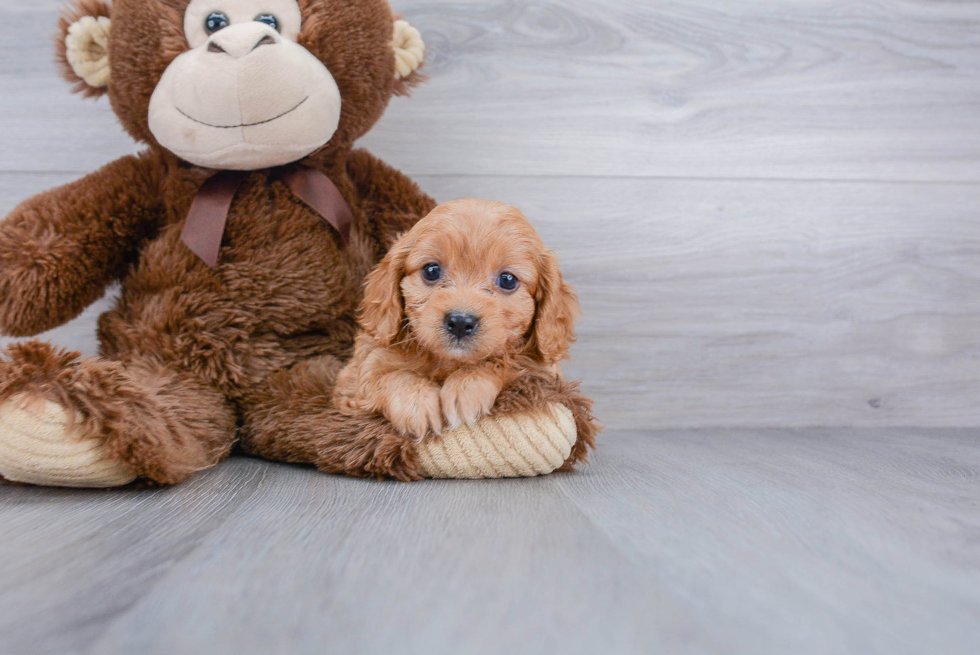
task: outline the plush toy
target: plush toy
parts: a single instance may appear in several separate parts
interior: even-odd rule
[[[76,182],[24,201],[0,226],[0,331],[11,336],[32,336],[74,318],[118,279],[121,297],[99,320],[100,356],[88,359],[35,340],[10,346],[0,363],[0,475],[11,481],[46,485],[107,487],[138,481],[171,485],[224,459],[236,443],[246,452],[271,459],[314,464],[328,472],[407,479],[422,476],[487,477],[541,474],[582,460],[586,449],[575,428],[588,422],[588,403],[561,379],[529,380],[501,393],[496,411],[478,424],[420,445],[385,431],[345,420],[330,402],[336,377],[352,350],[363,280],[399,235],[435,206],[408,178],[352,144],[379,119],[393,94],[404,94],[417,82],[425,48],[417,31],[395,17],[385,0],[114,0],[78,0],[62,17],[58,54],[65,76],[86,96],[107,95],[124,129],[147,149],[139,155],[125,157]]]

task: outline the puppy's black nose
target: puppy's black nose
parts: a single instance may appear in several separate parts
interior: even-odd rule
[[[479,317],[472,314],[467,314],[455,311],[451,311],[446,314],[445,319],[445,326],[447,331],[458,339],[461,340],[471,336],[476,330],[479,324]]]

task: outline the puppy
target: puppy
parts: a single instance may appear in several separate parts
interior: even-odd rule
[[[574,321],[580,310],[573,290],[562,279],[556,256],[546,248],[528,220],[515,208],[498,202],[470,199],[442,204],[399,239],[368,278],[361,310],[361,332],[356,338],[354,356],[338,377],[334,400],[341,413],[352,415],[366,412],[383,414],[399,433],[418,440],[464,423],[470,426],[491,410],[502,388],[521,374],[538,369],[559,374],[559,361],[565,357],[574,338]]]

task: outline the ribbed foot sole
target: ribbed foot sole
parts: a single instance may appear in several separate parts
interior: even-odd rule
[[[489,478],[530,477],[548,474],[561,467],[569,455],[577,437],[575,422],[571,411],[562,404],[553,404],[549,408],[533,413],[483,417],[474,427],[462,426],[444,433],[441,438],[427,439],[417,446],[420,467],[425,477],[475,479]]]
[[[0,476],[10,481],[43,486],[103,488],[125,485],[133,481],[136,476],[106,454],[103,439],[88,437],[83,434],[81,416],[74,421],[63,406],[42,396],[24,393],[12,397],[0,404]]]

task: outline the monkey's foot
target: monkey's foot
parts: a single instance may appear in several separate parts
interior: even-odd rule
[[[572,411],[562,404],[554,403],[537,410],[485,416],[472,427],[464,425],[445,432],[441,438],[429,438],[416,445],[420,470],[425,477],[478,479],[483,478],[528,477],[548,474],[560,469],[569,457],[578,437],[575,420]]]
[[[85,433],[83,416],[38,393],[27,391],[14,395],[0,403],[0,476],[10,481],[43,486],[86,487],[111,487],[124,485],[134,481],[136,475],[106,453],[104,437]]]

